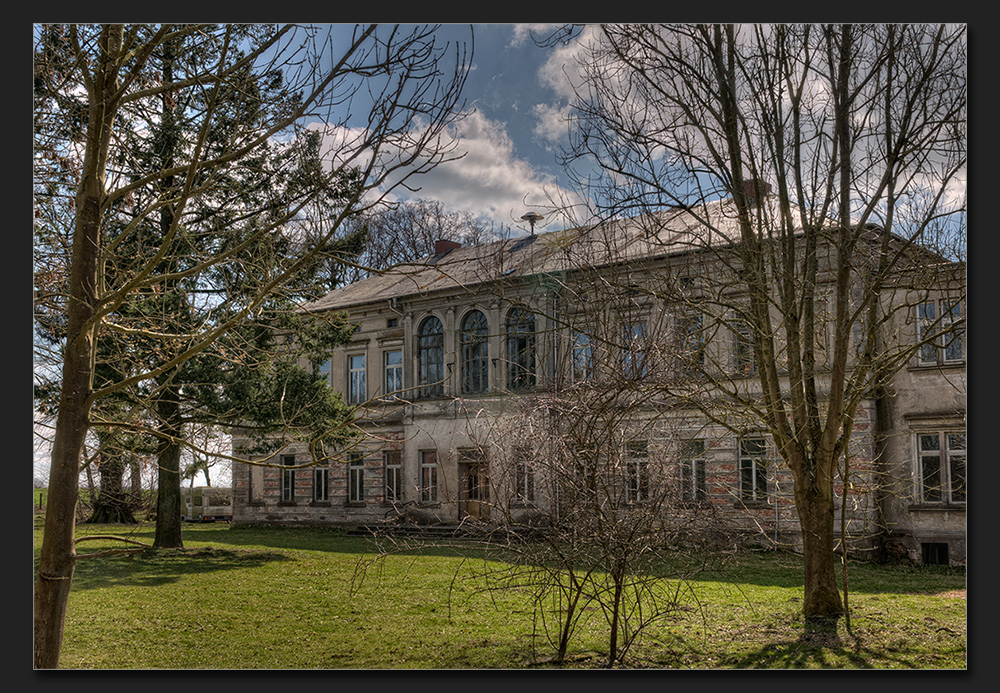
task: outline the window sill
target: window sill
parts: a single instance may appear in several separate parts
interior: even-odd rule
[[[298,504],[294,501],[280,501],[276,504],[280,507],[282,506],[293,507],[294,507]]]
[[[769,501],[736,500],[738,501],[734,501],[734,507],[746,509],[767,509],[771,507]]]
[[[353,507],[357,508],[362,507],[366,507],[366,503],[363,501],[349,501],[345,503],[345,507]]]
[[[918,511],[929,511],[933,512],[952,511],[959,511],[964,512],[966,509],[966,504],[946,503],[924,503],[920,504],[912,504],[908,506],[907,510],[911,512]]]
[[[965,360],[960,362],[932,363],[910,365],[907,370],[910,372],[921,372],[940,371],[945,370],[949,371],[954,370],[961,370],[966,368],[966,364]]]
[[[331,503],[328,501],[313,501],[310,503],[310,507],[330,507]]]

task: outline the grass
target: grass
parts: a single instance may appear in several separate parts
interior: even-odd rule
[[[322,528],[234,528],[222,524],[184,525],[184,550],[154,550],[82,560],[78,564],[71,594],[60,667],[78,669],[511,669],[551,667],[545,642],[531,636],[537,630],[528,598],[515,591],[484,590],[483,557],[473,548],[439,548],[389,557],[370,566],[372,545],[365,539]],[[746,553],[729,562],[726,570],[701,575],[685,584],[683,604],[646,636],[630,661],[632,667],[690,669],[827,668],[878,669],[966,669],[965,570],[937,567],[851,565],[850,631],[842,618],[835,634],[808,632],[801,617],[801,559],[785,553]],[[599,668],[606,648],[602,617],[594,611],[574,640],[569,668]],[[78,526],[78,535],[118,534],[152,544],[153,526]],[[115,545],[104,540],[80,544],[79,553],[95,552]],[[36,520],[35,551],[41,543],[40,521]]]

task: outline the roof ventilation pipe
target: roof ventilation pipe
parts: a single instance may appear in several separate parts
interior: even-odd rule
[[[520,218],[523,220],[529,222],[531,231],[531,235],[534,236],[535,230],[534,232],[535,222],[540,221],[544,218],[542,215],[535,212],[528,212]]]

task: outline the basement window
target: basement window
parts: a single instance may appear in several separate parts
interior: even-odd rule
[[[926,565],[949,565],[949,548],[948,543],[925,542],[921,543],[922,563]]]

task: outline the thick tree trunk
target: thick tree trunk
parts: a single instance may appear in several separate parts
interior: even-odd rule
[[[816,620],[840,617],[844,611],[842,599],[837,585],[834,544],[834,506],[832,497],[828,494],[800,493],[796,491],[796,502],[802,534],[804,566],[804,591],[803,614],[806,619]]]
[[[161,548],[183,548],[181,520],[180,495],[181,480],[180,465],[181,447],[179,442],[181,434],[180,409],[177,396],[168,387],[160,403],[161,431],[164,435],[163,444],[158,456],[158,479],[157,508],[154,547]]]
[[[100,486],[100,492],[95,502],[92,514],[88,521],[90,523],[111,523],[136,524],[137,520],[131,510],[129,494],[124,489],[124,481],[125,471],[128,464],[126,454],[118,451],[106,450],[102,455],[102,462],[99,467],[101,479]]]
[[[76,403],[75,389],[64,380],[64,393],[61,399],[59,420],[53,445],[43,539],[39,560],[34,595],[33,631],[34,635],[34,667],[41,669],[58,667],[68,601],[76,560],[74,545],[75,517],[78,494],[79,460],[87,429],[87,410],[82,403]],[[87,390],[77,395],[85,401]],[[68,359],[66,371],[72,363]]]
[[[58,665],[69,593],[75,565],[75,519],[79,490],[80,463],[89,426],[92,389],[92,361],[95,351],[94,329],[90,324],[96,303],[99,241],[101,220],[100,203],[102,186],[91,161],[88,156],[89,176],[82,182],[77,201],[79,209],[74,239],[73,263],[71,272],[66,345],[63,356],[62,387],[51,461],[48,500],[34,596],[34,664],[36,668],[54,668]]]

